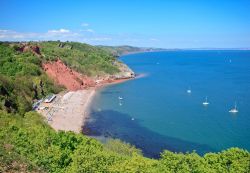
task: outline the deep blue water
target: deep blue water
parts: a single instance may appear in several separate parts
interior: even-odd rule
[[[91,117],[84,128],[89,130],[90,135],[102,137],[110,137],[117,138],[130,143],[142,149],[145,155],[151,157],[158,157],[160,152],[164,149],[179,152],[183,152],[196,150],[200,154],[211,151],[218,151],[232,147],[238,147],[250,150],[250,51],[171,51],[167,52],[157,52],[133,54],[121,57],[121,60],[127,64],[138,74],[145,74],[145,77],[140,78],[123,83],[106,87],[100,90],[93,101]],[[236,114],[228,113],[233,106],[236,100],[239,112]],[[202,103],[207,95],[209,104],[206,108]],[[192,93],[188,95],[187,90],[190,86]],[[124,98],[119,106],[119,96]]]

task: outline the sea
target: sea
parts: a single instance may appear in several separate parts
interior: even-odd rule
[[[159,158],[161,153],[165,150],[169,150],[175,152],[189,152],[196,151],[200,156],[208,152],[218,152],[233,147],[238,147],[250,151],[250,51],[238,50],[178,50],[174,51],[151,52],[132,54],[120,57],[120,61],[126,63],[139,77],[122,83],[107,86],[97,91],[91,106],[91,115],[84,127],[84,133],[104,141],[110,138],[116,138],[133,145],[142,150],[143,154],[148,157],[155,158]],[[229,113],[236,105],[237,113]],[[205,105],[206,97],[209,104]]]

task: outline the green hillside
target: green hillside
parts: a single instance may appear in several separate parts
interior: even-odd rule
[[[0,109],[8,112],[19,113],[22,115],[27,111],[31,110],[32,100],[40,98],[51,92],[55,93],[59,92],[62,88],[58,86],[54,85],[53,81],[51,81],[41,68],[41,64],[43,59],[38,57],[31,52],[24,52],[24,53],[17,51],[17,44],[0,43]]]
[[[29,43],[28,46],[39,46],[41,50],[37,53],[32,51],[31,48],[26,51],[20,51],[20,43],[0,43],[0,172],[51,172],[86,173],[107,172],[122,173],[126,172],[133,173],[138,172],[153,173],[164,172],[169,173],[176,172],[180,173],[193,172],[222,173],[226,172],[239,173],[245,173],[250,172],[250,153],[245,150],[237,148],[233,148],[217,153],[207,153],[202,157],[194,152],[185,154],[181,153],[173,153],[169,151],[163,151],[159,160],[143,157],[142,152],[129,144],[116,140],[110,140],[105,145],[96,140],[81,134],[77,134],[70,132],[57,132],[52,129],[39,114],[31,111],[32,101],[38,99],[51,92],[56,93],[64,89],[55,85],[42,70],[41,66],[43,62],[54,60],[60,58],[69,66],[85,74],[90,75],[112,74],[118,71],[117,67],[112,63],[116,60],[109,51],[98,48],[85,44],[80,43],[44,42],[37,43]]]
[[[164,172],[168,173],[177,172],[183,173],[192,172],[225,173],[229,172],[234,173],[246,173],[250,171],[250,153],[242,149],[234,148],[218,153],[207,153],[204,157],[200,157],[197,153],[178,154],[167,151],[163,152],[160,159],[156,160],[143,157],[140,151],[128,144],[123,143],[117,140],[112,140],[106,144],[102,144],[98,141],[80,134],[75,134],[71,132],[56,132],[48,126],[38,113],[30,112],[26,113],[23,118],[17,114],[9,114],[0,110],[0,172],[7,172],[8,169],[12,172],[18,172],[22,169],[24,164],[27,171],[44,172],[66,172],[71,173],[84,172],[120,172],[122,173],[127,172],[131,173],[138,172],[153,173]]]
[[[63,61],[63,62],[69,66],[70,67],[80,72],[90,76],[100,75],[107,74],[113,74],[119,71],[117,67],[113,65],[113,62],[117,60],[116,59],[111,53],[101,49],[97,47],[82,43],[72,42],[67,42],[52,41],[48,42],[40,42],[36,44],[41,47],[41,53],[46,60],[56,60],[59,56]]]

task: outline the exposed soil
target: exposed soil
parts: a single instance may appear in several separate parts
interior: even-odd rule
[[[44,70],[47,74],[49,76],[58,84],[64,86],[69,90],[76,91],[74,90],[85,89],[89,87],[94,87],[96,84],[94,80],[89,77],[83,75],[71,69],[65,65],[62,61],[58,59],[57,61],[45,63],[43,64],[43,68]]]
[[[20,47],[17,48],[17,51],[24,52],[29,52],[29,51],[38,56],[41,56],[40,50],[39,46],[35,45],[23,44],[21,44]]]

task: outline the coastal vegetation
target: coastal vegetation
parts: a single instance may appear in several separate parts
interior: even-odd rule
[[[250,171],[250,152],[237,148],[233,148],[217,153],[207,153],[202,157],[194,152],[190,153],[175,153],[168,151],[163,152],[159,160],[152,159],[143,157],[140,151],[132,146],[121,142],[118,140],[112,140],[106,144],[102,144],[98,141],[89,137],[71,132],[57,132],[48,126],[39,114],[32,112],[28,112],[23,116],[16,114],[11,114],[1,110],[0,115],[0,172],[14,171],[18,172],[24,168],[28,171],[53,172],[122,172],[146,172],[150,173],[155,172],[208,172],[221,173],[225,172],[240,173],[246,173]]]
[[[20,43],[0,43],[0,172],[66,172],[71,173],[84,172],[127,172],[131,173],[140,172],[150,173],[163,172],[169,173],[176,172],[180,173],[193,172],[224,173],[224,172],[241,173],[245,173],[250,172],[250,153],[245,150],[237,148],[232,148],[216,153],[208,153],[203,156],[198,155],[196,152],[186,153],[176,153],[169,151],[162,151],[160,159],[153,159],[144,157],[142,151],[129,144],[123,142],[117,139],[112,139],[103,144],[97,140],[84,135],[71,132],[54,131],[38,113],[31,111],[33,100],[39,99],[50,93],[57,93],[65,88],[55,84],[46,74],[42,68],[42,63],[56,60],[59,58],[66,64],[72,68],[82,73],[90,76],[94,75],[111,74],[119,71],[113,63],[117,59],[108,51],[85,44],[70,42],[61,43],[63,42],[48,42],[26,43],[24,48]]]
[[[50,42],[40,42],[36,44],[41,47],[41,53],[47,61],[48,60],[53,61],[60,57],[61,60],[68,66],[77,71],[90,76],[100,75],[107,74],[113,74],[120,71],[119,70],[116,66],[112,65],[116,59],[112,54],[108,52],[97,47],[82,43],[72,42],[48,41]]]
[[[62,88],[54,84],[43,71],[41,67],[42,59],[36,56],[31,52],[21,52],[16,50],[16,44],[11,45],[6,43],[0,43],[0,108],[5,111],[10,112],[18,113],[22,115],[31,109],[33,99],[38,99],[44,96],[49,93],[56,93],[63,89]]]

